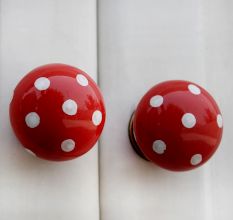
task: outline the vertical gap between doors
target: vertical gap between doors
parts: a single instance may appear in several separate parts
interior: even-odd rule
[[[100,0],[96,0],[96,55],[97,59],[96,61],[97,69],[96,67],[97,73],[97,83],[100,88],[101,88],[100,71],[100,37],[99,28],[100,26],[99,21],[100,17],[99,19]],[[99,213],[99,218],[100,220],[102,219],[101,206],[101,137],[98,142],[98,195]]]

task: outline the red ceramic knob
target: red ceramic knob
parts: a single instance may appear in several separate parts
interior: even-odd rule
[[[16,135],[24,147],[29,151],[41,158],[58,161],[73,159],[89,151],[97,141],[102,131],[105,121],[105,110],[103,98],[97,85],[86,73],[72,66],[61,64],[49,64],[34,69],[21,80],[15,89],[13,98],[10,107],[10,118],[13,129]]]
[[[138,105],[136,110],[131,120],[130,127],[130,138],[134,148],[144,158],[166,169],[176,171],[183,171],[192,169],[201,165],[207,161],[215,152],[221,140],[223,127],[222,117],[219,109],[215,101],[208,92],[196,84],[190,82],[176,80],[178,81],[167,81],[159,84],[150,89],[143,97]]]

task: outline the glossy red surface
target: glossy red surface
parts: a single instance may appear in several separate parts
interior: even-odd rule
[[[215,101],[207,91],[194,83],[176,80],[178,81],[167,81],[159,84],[150,89],[141,100],[135,112],[133,120],[133,131],[137,143],[144,156],[150,161],[164,168],[175,171],[181,171],[193,169],[205,163],[215,152],[221,140],[222,134],[222,119],[220,111]]]
[[[62,64],[49,64],[34,69],[21,80],[15,89],[13,98],[10,107],[10,118],[13,129],[17,137],[25,148],[29,149],[37,156],[45,159],[59,161],[73,159],[85,153],[92,148],[97,141],[102,131],[105,121],[105,110],[103,98],[97,85],[86,73],[74,67]]]

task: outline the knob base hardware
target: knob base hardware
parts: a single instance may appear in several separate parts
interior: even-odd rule
[[[130,118],[128,129],[128,133],[130,142],[132,147],[137,154],[143,159],[147,161],[149,161],[144,155],[142,151],[141,151],[139,146],[138,145],[136,140],[135,137],[133,129],[133,125],[134,111]]]

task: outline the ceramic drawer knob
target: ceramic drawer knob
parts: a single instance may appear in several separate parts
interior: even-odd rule
[[[15,88],[13,98],[10,105],[10,120],[15,134],[26,150],[41,158],[49,160],[60,161],[73,159],[80,156],[90,150],[97,141],[102,131],[105,121],[105,110],[103,98],[99,89],[95,82],[84,72],[74,67],[63,64],[48,64],[37,68],[33,70],[22,79]]]
[[[221,140],[223,128],[223,122],[221,113],[215,101],[207,91],[198,85],[192,82],[176,80],[163,82],[150,89],[143,97],[139,103],[131,119],[129,129],[129,134],[131,142],[136,152],[144,158],[166,169],[174,171],[181,171],[190,170],[202,165],[212,156],[217,149]]]

